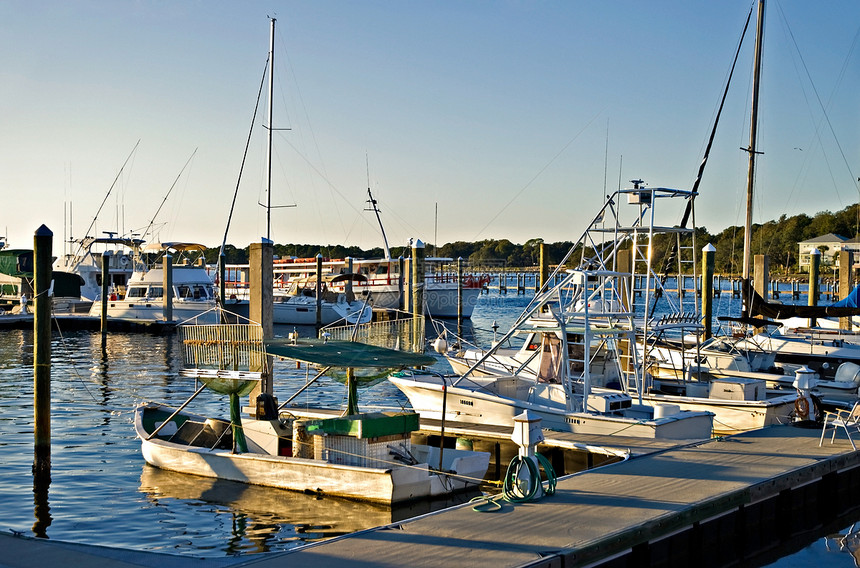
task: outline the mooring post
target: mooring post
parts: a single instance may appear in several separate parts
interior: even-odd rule
[[[705,339],[712,337],[712,321],[713,311],[712,306],[715,260],[715,247],[710,243],[703,248],[703,255],[702,278],[703,285],[702,294],[702,311],[704,328],[703,337]]]
[[[819,280],[820,262],[821,254],[818,248],[813,248],[810,254],[810,269],[808,291],[808,306],[816,306],[819,294]],[[815,327],[817,323],[816,318],[810,318],[809,323],[809,327]]]
[[[163,260],[163,321],[168,322],[173,321],[173,260],[171,254],[165,253]]]
[[[853,252],[849,250],[840,251],[838,260],[839,264],[838,298],[843,299],[849,295],[852,289],[853,257]],[[839,327],[844,330],[852,330],[851,316],[846,317],[841,317]]]
[[[100,323],[101,332],[103,336],[108,332],[107,319],[109,295],[110,274],[109,270],[110,256],[109,251],[104,251],[102,256],[101,279],[102,277],[101,296]]]
[[[457,261],[457,336],[462,338],[463,307],[463,258],[458,256]]]
[[[322,269],[323,258],[320,252],[315,256],[315,273],[316,277],[315,292],[316,327],[319,328],[322,326]]]
[[[353,288],[353,281],[351,277],[346,280],[344,290],[345,288],[345,294],[348,301],[354,297]],[[346,257],[345,261],[346,265],[346,272],[351,275],[353,273],[354,265],[352,257]]]
[[[406,301],[404,293],[405,285],[404,278],[405,280],[405,260],[402,255],[398,257],[398,293],[399,297],[398,302],[398,311],[406,311]]]
[[[763,298],[768,298],[769,278],[769,255],[754,255],[754,271],[753,280],[754,284],[753,289]],[[765,329],[760,327],[755,329],[755,333],[761,333]]]
[[[249,319],[253,322],[261,325],[264,339],[271,339],[273,335],[273,321],[272,317],[273,303],[273,242],[267,239],[259,243],[251,243],[249,250],[249,266],[250,270],[249,279],[250,292],[249,297]],[[259,360],[253,361],[248,370],[262,373],[261,382],[251,390],[249,403],[253,414],[256,418],[257,398],[260,394],[273,395],[272,374],[273,357],[266,355]]]
[[[420,239],[416,239],[412,248],[412,272],[411,276],[412,290],[413,335],[413,347],[420,347],[414,343],[421,337],[424,324],[424,290],[425,248],[424,244]]]
[[[539,280],[536,284],[536,290],[542,289],[547,283],[549,272],[549,261],[545,243],[541,241],[539,248]]]
[[[219,280],[219,287],[218,294],[221,311],[220,321],[223,323],[227,323],[226,306],[226,255],[222,252],[219,256],[219,272],[218,276]]]
[[[51,455],[51,302],[49,291],[52,276],[52,243],[53,233],[43,224],[35,233],[34,238],[34,410],[34,459],[33,470],[34,476],[50,477]]]

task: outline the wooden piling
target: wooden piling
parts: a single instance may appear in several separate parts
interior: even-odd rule
[[[345,284],[345,292],[348,299],[354,297],[353,290],[353,281],[350,277]],[[346,257],[345,261],[346,263],[346,271],[348,274],[352,274],[354,269],[354,263],[352,257]]]
[[[416,239],[412,248],[412,307],[414,332],[413,337],[421,337],[421,331],[424,325],[424,304],[425,248],[424,244],[420,239]]]
[[[405,280],[405,260],[403,256],[399,256],[398,259],[399,276],[398,281],[398,289],[399,293],[398,308],[401,312],[406,310],[406,301],[404,293],[405,285],[404,278]]]
[[[851,291],[852,287],[853,259],[853,252],[849,250],[844,250],[839,252],[839,292],[838,297],[840,300],[846,298]],[[839,325],[840,329],[849,330],[852,328],[851,317],[841,317]]]
[[[819,293],[819,282],[820,260],[821,255],[819,250],[814,247],[810,254],[810,268],[808,294],[808,306],[816,306]],[[810,318],[809,325],[813,328],[816,324],[816,318]]]
[[[163,257],[163,321],[168,322],[173,321],[173,272],[172,255],[166,253]]]
[[[703,337],[705,339],[712,337],[712,327],[713,305],[712,299],[713,295],[713,276],[715,265],[715,247],[710,243],[703,248],[702,280],[703,284],[702,291],[702,311],[704,328]]]
[[[219,263],[218,268],[219,272],[218,276],[219,280],[219,287],[218,294],[221,311],[219,320],[222,323],[227,323],[226,318],[227,313],[225,309],[226,303],[226,255],[222,252],[219,256]]]
[[[34,458],[33,471],[35,476],[49,476],[51,464],[51,302],[49,291],[52,276],[52,243],[53,233],[43,224],[35,233],[34,238],[34,374]]]
[[[536,290],[543,289],[547,283],[549,272],[549,261],[545,243],[541,242],[539,248],[539,280],[536,284]]]
[[[323,257],[319,252],[315,257],[316,263],[315,272],[316,276],[315,295],[315,300],[316,320],[315,318],[316,327],[319,328],[322,326],[322,275]]]
[[[103,337],[107,332],[107,318],[109,295],[109,285],[110,275],[109,270],[110,256],[108,251],[104,251],[102,257],[101,278],[102,276],[101,297],[100,322],[101,333]]]
[[[457,336],[462,338],[463,308],[463,261],[462,257],[458,257],[456,266],[457,272]]]
[[[271,339],[273,335],[273,322],[272,318],[273,302],[273,243],[266,238],[262,243],[251,243],[249,250],[249,319],[261,325],[264,339]],[[265,356],[261,361],[254,361],[248,370],[262,373],[262,379],[249,395],[249,404],[255,417],[257,407],[256,400],[258,395],[263,394],[273,395],[272,373],[273,357]]]

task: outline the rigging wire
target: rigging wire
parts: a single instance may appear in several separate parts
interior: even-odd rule
[[[727,97],[742,45],[747,32],[753,11],[751,7],[737,46],[735,54],[727,79],[702,160],[692,187],[692,195],[688,200],[679,226],[685,229],[692,211],[693,201],[700,185],[706,165],[708,161],[719,122]],[[662,290],[669,273],[678,253],[678,239],[673,239],[672,247],[665,259],[660,285],[655,289],[654,300],[648,316],[652,316],[662,295]]]
[[[266,74],[269,64],[269,58],[267,54],[266,62],[263,73],[251,122],[251,126],[246,143],[234,192],[233,198],[231,204],[226,227],[219,254],[219,262],[224,253],[227,238],[231,222],[244,169],[252,136],[260,101],[265,83]]]
[[[796,52],[802,68],[809,82],[816,100],[823,114],[815,130],[815,137],[818,137],[818,132],[822,121],[826,123],[837,147],[855,188],[860,192],[859,180],[852,170],[829,116],[827,110],[838,87],[844,77],[848,64],[860,38],[860,27],[856,32],[850,48],[841,68],[837,84],[826,105],[824,104],[812,78],[807,65],[800,50],[793,32],[781,7],[777,3],[785,28],[786,32],[792,43]],[[837,197],[841,200],[836,187]]]
[[[531,186],[567,149],[598,117],[602,112],[602,110],[593,116],[541,169],[497,212],[476,234],[473,240],[477,241],[486,229],[521,196],[523,192]]]
[[[140,138],[134,146],[121,167],[97,211],[90,225],[84,234],[85,238],[89,234],[96,222],[101,211],[125,168],[129,161],[135,153],[140,142]],[[77,256],[83,248],[83,239],[74,255]]]
[[[141,238],[145,238],[149,233],[154,225],[156,217],[157,217],[168,198],[181,177],[185,170],[196,154],[197,149],[196,147],[182,168],[167,192],[164,197],[161,203],[157,209],[145,231],[142,234]]]

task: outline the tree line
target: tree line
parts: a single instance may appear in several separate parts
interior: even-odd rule
[[[854,204],[836,213],[825,211],[812,215],[801,214],[790,217],[783,215],[777,220],[752,225],[752,253],[768,255],[770,259],[770,270],[772,275],[787,275],[799,272],[798,243],[816,237],[832,233],[846,237],[858,235],[858,205]],[[531,239],[522,244],[516,244],[506,239],[488,239],[475,242],[458,241],[437,247],[432,244],[425,245],[426,256],[433,256],[464,259],[473,270],[530,269],[539,265],[541,239]],[[696,229],[696,246],[699,250],[707,244],[711,244],[716,248],[715,271],[725,274],[738,274],[742,272],[744,231],[742,226],[731,226],[716,234],[710,234],[704,226]],[[384,254],[382,247],[363,249],[353,246],[297,244],[276,244],[273,253],[280,258],[315,258],[318,254],[326,258],[381,258]],[[657,266],[666,266],[666,272],[673,273],[672,263],[667,261],[673,250],[674,236],[660,235],[653,248]],[[575,244],[570,241],[545,243],[545,252],[551,265],[557,265]],[[242,264],[248,262],[248,246],[241,249],[228,244],[224,251],[226,264]],[[391,247],[391,257],[408,257],[412,254],[407,246]],[[217,262],[220,248],[207,249],[206,261],[213,264]],[[575,251],[567,264],[572,267],[578,264],[582,257],[582,250]],[[840,251],[821,250],[822,254],[832,257]],[[682,246],[690,246],[692,237],[688,237]],[[587,258],[591,251],[584,251]]]

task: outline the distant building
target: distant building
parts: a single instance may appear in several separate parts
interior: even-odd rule
[[[808,273],[810,265],[810,254],[813,249],[817,248],[821,254],[821,268],[826,267],[832,269],[838,268],[838,256],[840,251],[852,251],[856,253],[860,253],[860,237],[856,237],[849,239],[840,235],[831,233],[806,240],[798,243],[799,251],[799,271]]]

